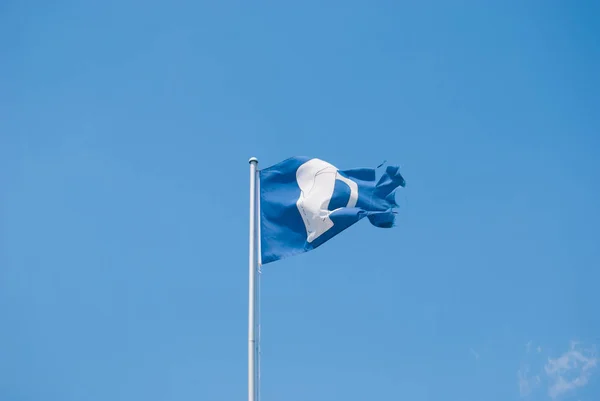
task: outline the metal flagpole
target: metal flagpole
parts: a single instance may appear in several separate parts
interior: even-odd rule
[[[261,293],[262,285],[261,281],[262,277],[261,238],[261,222],[260,185],[261,185],[259,173],[257,169],[256,178],[256,220],[257,250],[256,289],[256,327],[257,331],[256,346],[256,397],[257,401],[261,401],[261,330]]]
[[[256,238],[257,231],[256,218],[256,200],[257,196],[256,187],[257,170],[258,160],[254,157],[249,160],[250,166],[250,198],[249,239],[249,295],[248,318],[248,401],[256,401],[256,330],[255,309],[256,291],[255,282],[257,266],[257,262],[256,251],[257,247]]]

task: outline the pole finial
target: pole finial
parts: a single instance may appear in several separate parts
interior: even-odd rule
[[[256,157],[252,157],[249,159],[249,163],[258,163],[258,159]]]

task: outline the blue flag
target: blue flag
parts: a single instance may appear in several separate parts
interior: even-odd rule
[[[394,225],[397,204],[395,200],[395,190],[406,185],[398,167],[388,166],[380,178],[376,181],[376,169],[365,169],[339,170],[328,162],[316,158],[300,157],[293,157],[259,172],[260,186],[260,222],[261,262],[264,264],[309,251],[316,248],[366,216],[375,227],[389,228]]]

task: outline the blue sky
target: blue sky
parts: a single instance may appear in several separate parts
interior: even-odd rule
[[[263,168],[294,155],[318,156],[342,169],[377,166],[384,160],[401,165],[408,186],[397,195],[401,208],[396,229],[376,229],[364,221],[312,252],[265,266],[262,278],[262,401],[393,399],[487,401],[597,400],[600,393],[597,347],[600,343],[599,291],[600,163],[600,56],[597,1],[410,2],[392,1],[301,2],[91,1],[4,1],[0,6],[0,397],[6,401],[233,400],[246,398],[248,157],[257,156]]]

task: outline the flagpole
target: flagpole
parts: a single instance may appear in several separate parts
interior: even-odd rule
[[[255,309],[256,291],[255,282],[257,266],[257,260],[256,251],[257,247],[256,238],[257,231],[256,218],[256,200],[257,196],[256,186],[257,170],[258,160],[254,157],[249,160],[250,168],[250,191],[249,246],[249,292],[248,315],[248,401],[256,401],[256,322]]]

